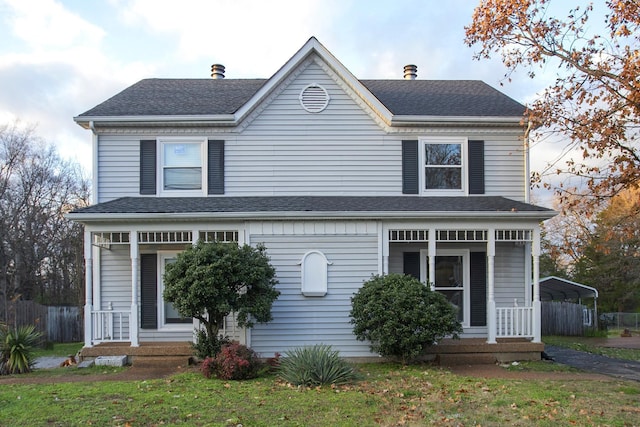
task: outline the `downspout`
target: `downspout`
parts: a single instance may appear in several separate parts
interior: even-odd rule
[[[532,121],[528,119],[527,123],[527,127],[524,136],[523,146],[524,146],[525,180],[525,203],[530,203],[530,179],[531,181],[530,172],[530,156],[529,152],[530,148],[530,140],[529,136],[532,129]]]
[[[91,195],[91,204],[98,204],[98,178],[97,180],[98,172],[98,138],[93,119],[89,123],[89,127],[92,132],[92,172]]]

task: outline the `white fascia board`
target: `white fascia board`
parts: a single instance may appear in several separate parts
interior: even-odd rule
[[[165,123],[178,124],[176,123],[203,124],[211,123],[218,124],[223,124],[236,125],[234,115],[230,114],[222,114],[218,115],[156,115],[150,116],[146,115],[142,116],[77,116],[72,119],[85,129],[90,129],[90,123],[93,122],[94,126],[107,123],[117,125],[150,123],[151,124],[156,124],[160,122]]]
[[[402,212],[385,211],[373,212],[343,212],[339,211],[313,212],[285,211],[281,212],[221,212],[205,213],[201,212],[179,213],[142,213],[138,214],[126,213],[67,214],[65,218],[82,223],[95,222],[119,222],[136,220],[157,221],[203,220],[240,219],[246,220],[261,219],[298,219],[313,220],[354,219],[378,219],[382,218],[407,219],[477,219],[519,220],[523,219],[540,221],[551,218],[558,213],[554,211],[534,212],[458,212],[454,211],[446,212],[418,212],[414,211]]]
[[[297,67],[306,60],[310,54],[315,53],[335,71],[338,76],[349,86],[365,100],[374,110],[378,112],[387,123],[391,122],[392,114],[338,59],[314,37],[311,37],[250,99],[234,114],[237,124],[278,85]]]
[[[414,125],[437,124],[443,124],[450,123],[458,125],[462,124],[469,125],[505,125],[512,126],[516,125],[523,126],[523,118],[518,116],[431,116],[409,115],[396,115],[392,117],[391,125]]]

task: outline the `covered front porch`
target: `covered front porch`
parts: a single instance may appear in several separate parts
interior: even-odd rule
[[[480,340],[491,345],[506,339],[518,339],[540,344],[539,227],[535,221],[512,222],[502,227],[491,226],[488,221],[457,221],[453,228],[450,221],[433,220],[416,223],[380,221],[372,228],[377,236],[378,270],[366,274],[404,273],[413,275],[436,290],[446,295],[450,302],[458,307],[464,330],[462,338]],[[171,258],[166,254],[175,254],[200,239],[246,242],[252,238],[247,225],[235,223],[198,225],[173,223],[157,225],[147,224],[124,231],[115,225],[87,227],[85,234],[86,289],[85,318],[85,346],[90,347],[105,343],[119,343],[136,348],[145,342],[183,342],[193,340],[194,323],[171,323],[168,309],[162,300],[161,264]],[[230,317],[223,333],[242,343],[251,345],[251,331],[237,328]],[[152,288],[151,305],[142,300],[147,288]],[[149,328],[150,316],[156,322]],[[147,261],[153,257],[150,269]],[[148,283],[144,277],[154,278]]]
[[[239,227],[235,225],[229,228],[213,230],[177,228],[167,231],[159,231],[155,226],[143,226],[127,231],[102,226],[85,229],[85,279],[86,283],[85,316],[85,349],[97,346],[110,349],[128,346],[135,348],[143,346],[148,349],[158,347],[157,343],[176,343],[193,342],[195,329],[200,328],[197,319],[182,319],[170,303],[165,302],[162,297],[164,268],[178,253],[199,240],[235,242],[242,239],[238,231]],[[220,333],[244,344],[246,338],[245,330],[236,327],[234,317],[230,315]]]
[[[479,222],[469,222],[448,228],[446,223],[432,225],[428,228],[419,228],[414,224],[390,224],[384,233],[383,254],[383,272],[409,274],[428,284],[433,290],[443,293],[458,310],[458,319],[463,326],[462,338],[482,339],[489,344],[496,344],[498,340],[511,339],[525,339],[535,343],[541,343],[541,311],[539,277],[539,248],[540,234],[538,224],[510,224],[508,228],[500,228]]]

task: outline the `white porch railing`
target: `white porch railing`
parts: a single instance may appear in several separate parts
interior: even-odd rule
[[[92,313],[92,343],[111,342],[126,342],[130,341],[130,322],[131,312],[128,310],[94,310]]]
[[[516,307],[500,307],[496,308],[496,338],[503,338],[522,337],[533,338],[534,336],[533,319],[533,307]]]

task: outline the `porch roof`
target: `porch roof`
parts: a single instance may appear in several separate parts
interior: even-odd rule
[[[587,298],[598,298],[598,292],[595,288],[565,279],[551,276],[539,279],[540,289],[540,296],[542,300],[561,300]]]
[[[67,215],[71,219],[79,221],[154,218],[182,217],[186,218],[295,217],[365,217],[369,218],[384,217],[504,217],[516,219],[548,219],[556,213],[552,210],[498,196],[446,197],[386,196],[374,197],[328,196],[281,196],[259,197],[228,197],[184,197],[180,198],[152,197],[125,197],[75,210]]]

